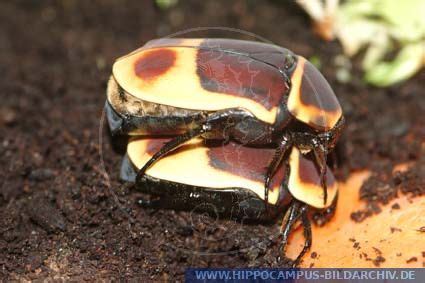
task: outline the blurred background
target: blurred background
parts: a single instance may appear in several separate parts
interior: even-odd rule
[[[148,40],[199,27],[225,27],[249,32],[289,49],[311,60],[321,71],[333,87],[343,107],[347,122],[341,155],[343,160],[339,168],[341,178],[352,172],[367,169],[372,170],[376,180],[385,185],[395,186],[392,170],[398,163],[410,163],[415,180],[425,180],[424,139],[425,88],[424,55],[424,0],[310,1],[259,0],[237,1],[151,0],[137,1],[18,0],[0,2],[0,81],[2,102],[0,106],[0,279],[71,278],[75,279],[118,278],[125,276],[154,280],[181,279],[187,266],[276,266],[277,243],[271,236],[277,233],[278,225],[243,226],[233,222],[233,231],[223,229],[229,223],[224,220],[216,222],[213,230],[204,223],[195,224],[195,232],[190,214],[167,211],[154,212],[140,209],[134,204],[137,194],[131,192],[118,181],[119,157],[108,143],[98,140],[106,137],[102,116],[106,84],[115,59],[141,46]],[[223,37],[256,40],[251,34],[221,29],[202,29],[184,33],[183,37]]]

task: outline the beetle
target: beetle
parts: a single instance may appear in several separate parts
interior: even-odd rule
[[[311,226],[308,211],[321,211],[334,207],[337,196],[337,184],[331,171],[325,176],[328,189],[328,200],[324,203],[321,183],[319,174],[312,159],[312,155],[304,155],[294,146],[285,161],[287,166],[280,166],[271,180],[268,202],[272,213],[266,213],[266,208],[264,202],[265,195],[263,181],[266,174],[266,167],[270,158],[275,154],[273,149],[244,146],[232,141],[226,144],[205,142],[200,137],[187,142],[183,146],[152,165],[141,178],[136,179],[138,170],[144,166],[169,138],[132,138],[128,144],[126,156],[123,160],[121,170],[121,178],[128,182],[136,182],[136,187],[143,192],[156,196],[153,200],[139,200],[142,206],[152,208],[162,208],[186,210],[197,209],[196,211],[229,216],[233,218],[248,220],[268,220],[284,213],[281,229],[281,235],[282,239],[280,247],[284,254],[290,232],[296,222],[300,220],[304,229],[305,243],[303,249],[293,263],[295,267],[310,247],[312,241]]]
[[[161,147],[137,174],[140,179],[152,164],[192,138],[201,136],[205,139],[234,140],[246,145],[275,146],[275,153],[270,161],[265,179],[265,203],[267,203],[270,181],[281,163],[285,154],[293,145],[304,152],[313,151],[321,178],[326,203],[327,191],[325,179],[326,171],[326,157],[333,149],[344,125],[344,119],[341,107],[331,87],[321,73],[306,59],[282,47],[258,42],[228,39],[203,39],[165,38],[151,41],[141,48],[117,60],[113,65],[111,77],[108,84],[106,109],[108,120],[112,134],[145,135],[170,135],[175,137]]]

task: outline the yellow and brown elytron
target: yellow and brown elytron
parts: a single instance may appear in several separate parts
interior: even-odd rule
[[[218,213],[236,218],[248,218],[256,220],[264,220],[280,215],[289,209],[294,200],[301,202],[317,210],[327,209],[333,204],[337,194],[337,184],[332,173],[327,174],[328,198],[325,204],[323,200],[323,192],[319,174],[314,168],[314,163],[309,156],[303,156],[294,146],[291,151],[287,166],[281,166],[273,177],[271,183],[268,202],[272,209],[272,214],[268,213],[264,203],[264,182],[267,164],[274,154],[273,149],[246,147],[234,142],[205,145],[204,139],[197,138],[190,141],[157,162],[149,168],[144,176],[136,185],[138,189],[157,198],[153,201],[142,200],[141,204],[148,207],[190,210],[199,207],[199,203],[208,203],[203,212]],[[122,165],[121,176],[126,181],[134,182],[138,170],[143,167],[168,139],[160,138],[132,138],[127,147],[127,155]],[[289,220],[285,217],[282,225],[283,231]],[[311,226],[306,225],[306,230]]]
[[[289,193],[294,198],[286,212],[288,220],[282,233],[285,239],[296,220],[303,220],[305,232],[309,230],[306,215],[307,207],[327,208],[336,196],[335,182],[326,162],[327,155],[333,150],[344,124],[344,119],[340,105],[331,87],[319,71],[305,59],[284,48],[275,45],[250,41],[223,39],[198,39],[166,38],[151,41],[141,48],[117,60],[113,65],[111,77],[108,84],[106,110],[111,133],[153,137],[169,136],[173,137],[151,154],[150,159],[139,163],[136,182],[140,184],[152,165],[191,140],[200,137],[206,140],[232,141],[241,145],[262,147],[264,152],[274,152],[267,157],[265,173],[261,175],[263,194],[258,194],[259,187],[244,183],[238,183],[236,179],[225,178],[229,185],[248,189],[264,201],[265,206],[273,205],[277,198],[273,189],[273,177],[285,168],[291,167],[291,174],[285,179]],[[306,233],[306,249],[311,237]],[[164,169],[163,178],[172,173]],[[222,175],[215,171],[216,178]],[[185,184],[191,182],[188,177]],[[208,172],[204,166],[199,166]]]
[[[190,112],[207,113],[236,108],[243,109],[260,121],[279,129],[288,124],[291,117],[312,127],[317,131],[326,131],[334,128],[342,116],[342,110],[336,97],[328,83],[316,68],[305,59],[284,48],[270,44],[248,41],[225,39],[198,39],[166,38],[151,41],[141,48],[117,60],[114,64],[108,90],[108,103],[120,116],[129,115],[143,117],[146,112],[153,116],[165,116],[172,113],[163,109],[187,110]],[[123,128],[113,130],[128,133],[149,134],[149,129],[143,129],[143,125],[119,125]],[[127,98],[131,100],[131,104],[127,103]]]

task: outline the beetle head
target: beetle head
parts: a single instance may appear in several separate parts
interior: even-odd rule
[[[332,129],[324,132],[319,133],[318,136],[319,142],[327,151],[328,152],[332,151],[336,144],[342,132],[342,130],[344,126],[345,120],[343,116],[342,115],[340,119],[337,123]]]

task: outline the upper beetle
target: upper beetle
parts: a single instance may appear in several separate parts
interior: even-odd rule
[[[265,178],[265,203],[267,204],[269,183],[289,148],[295,146],[303,153],[312,152],[321,177],[325,204],[327,197],[326,179],[326,156],[333,149],[343,127],[344,121],[341,107],[331,87],[321,73],[307,60],[282,47],[258,42],[224,39],[189,39],[165,38],[151,41],[141,48],[119,59],[114,63],[111,77],[108,84],[106,110],[112,133],[120,133],[134,135],[171,135],[175,137],[163,145],[138,172],[138,179],[157,160],[194,137],[201,136],[206,139],[231,139],[243,144],[273,146],[276,150],[269,164]]]

